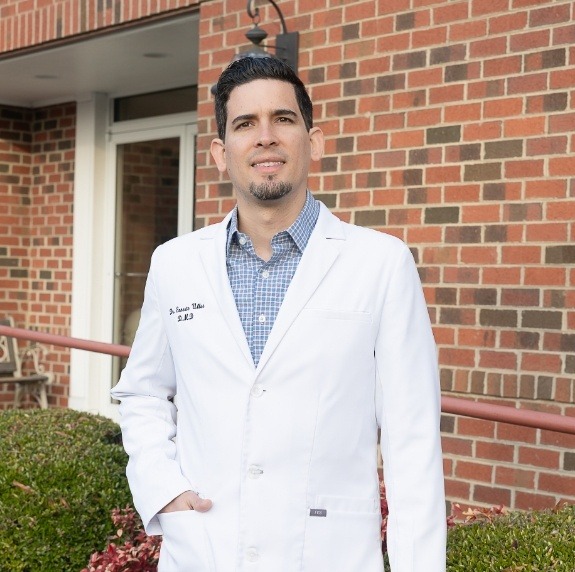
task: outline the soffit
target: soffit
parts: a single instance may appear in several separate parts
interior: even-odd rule
[[[79,100],[94,92],[107,93],[110,97],[158,91],[197,84],[198,70],[198,15],[187,16],[139,27],[43,50],[0,59],[0,104],[28,107],[39,107],[67,101]]]

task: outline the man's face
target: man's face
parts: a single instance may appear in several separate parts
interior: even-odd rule
[[[323,136],[319,128],[313,128],[308,132],[297,103],[293,86],[289,83],[277,80],[257,80],[233,88],[227,106],[227,119],[225,141],[217,139],[212,142],[211,151],[220,172],[227,171],[236,192],[238,201],[264,201],[275,200],[291,194],[305,193],[310,160],[320,160],[323,150]]]

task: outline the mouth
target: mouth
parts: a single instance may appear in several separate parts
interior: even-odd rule
[[[285,163],[282,161],[262,161],[258,162],[252,163],[252,167],[259,168],[264,168],[277,167],[282,165]]]
[[[252,163],[251,166],[260,174],[269,176],[275,174],[282,168],[285,163],[284,161],[276,159],[269,159],[267,160],[259,160]]]

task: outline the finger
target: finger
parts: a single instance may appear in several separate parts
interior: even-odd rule
[[[191,508],[199,512],[207,512],[212,508],[213,504],[210,499],[203,499],[196,495],[192,495],[194,496],[190,498],[191,502]]]

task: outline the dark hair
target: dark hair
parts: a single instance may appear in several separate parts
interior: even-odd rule
[[[225,136],[227,117],[227,103],[234,88],[252,81],[262,79],[280,80],[292,84],[295,92],[296,99],[306,127],[308,131],[313,127],[313,108],[311,100],[303,83],[289,65],[275,57],[257,57],[245,56],[233,61],[222,73],[215,87],[215,114],[218,133],[218,137],[223,140]]]

